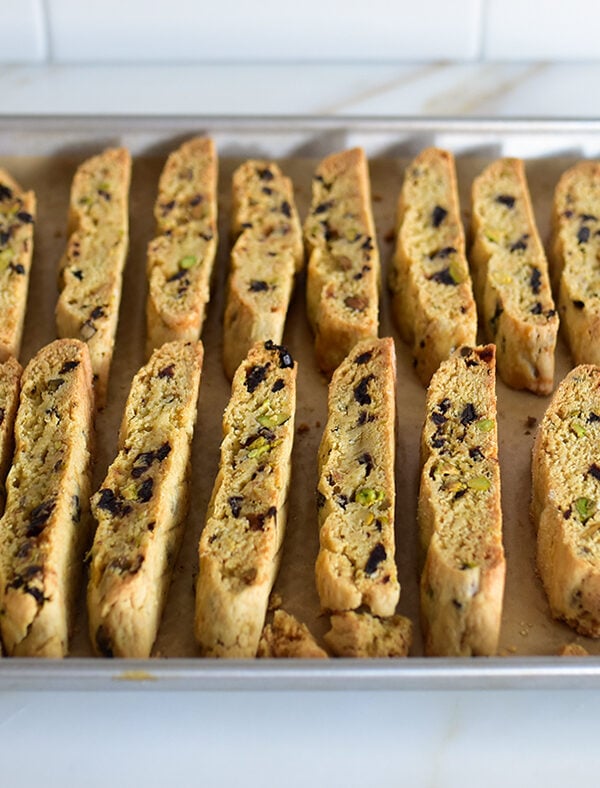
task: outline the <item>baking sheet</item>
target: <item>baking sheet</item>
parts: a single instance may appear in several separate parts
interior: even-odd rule
[[[425,394],[412,369],[411,357],[391,321],[385,280],[392,253],[395,206],[405,166],[419,150],[434,143],[456,152],[461,205],[467,226],[470,182],[490,160],[502,155],[526,156],[530,189],[542,238],[547,238],[550,204],[555,183],[565,168],[582,156],[597,156],[600,145],[595,124],[473,122],[325,119],[250,121],[197,119],[9,120],[0,123],[0,162],[27,188],[35,189],[38,200],[34,261],[21,361],[26,363],[38,348],[55,337],[56,268],[64,247],[70,179],[79,163],[108,145],[127,144],[134,156],[131,197],[131,238],[107,409],[97,418],[98,443],[93,486],[97,490],[115,453],[118,426],[132,376],[143,362],[145,322],[145,251],[155,229],[152,213],[158,177],[167,153],[192,134],[211,133],[220,152],[219,202],[220,246],[204,335],[205,359],[192,461],[193,489],[186,534],[152,659],[144,661],[105,660],[90,656],[83,592],[69,659],[60,662],[8,658],[0,661],[0,686],[69,687],[118,686],[224,688],[270,688],[520,686],[570,686],[599,680],[599,657],[567,659],[554,656],[562,645],[576,641],[598,656],[600,644],[579,636],[563,624],[553,621],[535,567],[535,534],[529,520],[530,458],[533,433],[550,399],[510,390],[498,381],[498,409],[507,581],[498,659],[423,659],[418,617],[418,562],[416,515],[419,440]],[[258,661],[221,661],[200,659],[193,637],[194,584],[197,571],[197,545],[218,462],[221,417],[230,389],[221,369],[223,293],[228,263],[230,186],[233,169],[248,156],[275,157],[294,182],[301,218],[307,213],[313,168],[321,156],[357,144],[365,146],[370,162],[374,213],[383,268],[380,335],[395,337],[398,359],[397,436],[397,559],[402,592],[398,610],[415,622],[415,641],[409,660]],[[304,279],[299,277],[284,340],[299,363],[297,429],[294,451],[289,519],[281,569],[275,587],[286,609],[306,622],[319,639],[328,628],[328,618],[320,614],[313,576],[318,544],[315,498],[317,449],[326,416],[326,382],[316,368],[304,306]],[[571,363],[561,335],[557,355],[556,382],[566,374]]]

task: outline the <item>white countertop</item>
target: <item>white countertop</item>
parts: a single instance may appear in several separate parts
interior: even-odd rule
[[[596,691],[457,692],[185,693],[164,692],[66,693],[0,693],[0,743],[3,786],[127,785],[286,786],[471,786],[568,786],[598,771],[600,756],[597,740],[600,694]],[[0,70],[0,114],[295,114],[426,115],[600,117],[599,66],[518,64],[298,66],[237,66],[99,66],[5,67]]]
[[[487,63],[446,64],[423,63],[419,64],[299,65],[288,64],[123,66],[92,65],[72,66],[0,66],[0,114],[167,114],[251,115],[274,114],[426,115],[569,117],[600,117],[600,93],[595,87],[600,79],[600,64]]]

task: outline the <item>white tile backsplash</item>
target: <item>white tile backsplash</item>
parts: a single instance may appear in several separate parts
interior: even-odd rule
[[[600,61],[600,2],[593,0],[432,0],[417,2],[413,0],[368,0],[362,3],[350,3],[345,0],[305,0],[301,3],[269,0],[251,3],[240,0],[217,0],[213,3],[193,0],[0,0],[0,64],[21,63],[90,63],[166,64],[246,62],[333,63],[468,63],[496,61]]]
[[[35,63],[44,61],[47,56],[46,37],[46,28],[42,0],[0,0],[0,63],[6,64],[15,63]]]
[[[496,60],[598,60],[600,56],[600,4],[595,0],[508,0],[487,0],[483,37],[482,53],[485,59]]]
[[[369,0],[363,3],[350,3],[345,0],[305,0],[293,3],[271,0],[250,3],[237,0],[218,0],[214,3],[180,0],[168,2],[164,0],[108,0],[89,2],[78,0],[47,0],[52,51],[56,62],[82,62],[139,61],[154,62],[268,60],[348,61],[415,60],[471,60],[479,56],[481,0],[429,1],[415,4],[414,0]]]

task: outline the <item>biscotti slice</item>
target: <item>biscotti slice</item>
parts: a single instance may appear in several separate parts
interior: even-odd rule
[[[99,655],[120,657],[149,657],[156,636],[183,533],[189,497],[190,451],[197,411],[197,401],[203,357],[202,343],[171,342],[155,351],[148,362],[134,377],[123,417],[119,438],[119,452],[109,469],[100,489],[92,498],[92,512],[98,525],[92,549],[87,599],[91,642]]]
[[[579,163],[565,172],[556,187],[553,204],[551,254],[552,274],[555,290],[558,294],[559,312],[575,364],[600,364],[600,268],[598,264],[600,249],[600,161],[586,161]]]
[[[412,643],[412,623],[408,618],[398,615],[382,619],[366,613],[348,611],[331,616],[331,629],[324,636],[324,640],[335,656],[341,657],[364,658],[407,657]]]
[[[19,401],[20,385],[22,370],[20,365],[13,357],[0,364],[0,513],[4,510],[5,498],[5,480],[13,457],[14,439],[14,423]]]
[[[79,338],[88,344],[94,376],[97,406],[102,409],[106,402],[108,381],[117,327],[122,285],[122,278],[128,247],[128,200],[132,158],[126,148],[108,150],[85,161],[78,169],[72,182],[67,247],[60,264],[59,283],[61,291],[56,308],[58,336]]]
[[[376,616],[394,615],[400,592],[395,561],[394,517],[395,485],[394,481],[396,360],[393,339],[385,338],[360,341],[336,371],[329,386],[328,418],[319,449],[318,510],[320,530],[320,548],[316,564],[316,582],[322,608],[333,611],[353,610],[365,604]]]
[[[293,616],[282,610],[275,610],[272,623],[265,626],[259,644],[257,656],[263,658],[328,658],[327,654],[316,642],[306,625],[301,623]]]
[[[304,226],[304,233],[309,255],[307,274],[307,306],[309,319],[315,333],[315,346],[318,364],[324,372],[331,373],[340,364],[359,340],[378,335],[378,313],[380,266],[370,199],[370,187],[367,161],[363,149],[356,148],[329,156],[320,163],[313,178],[311,208]]]
[[[465,249],[465,240],[460,213],[454,156],[445,150],[427,148],[407,168],[398,204],[396,248],[390,275],[394,315],[404,341],[412,345],[414,364],[419,377],[426,386],[437,367],[459,346],[476,344],[477,314]]]
[[[294,274],[301,269],[303,260],[302,232],[294,201],[293,184],[273,162],[252,160],[241,165],[233,174],[233,235],[237,239],[231,253],[231,264],[224,320],[224,338],[223,357],[225,371],[230,380],[254,343],[270,339],[278,344],[282,340],[286,316],[294,282]]]
[[[200,336],[210,295],[210,280],[217,248],[217,154],[213,141],[203,136],[188,141],[169,156],[160,177],[154,213],[157,225],[156,236],[148,245],[147,268],[149,287],[147,303],[147,353],[166,342],[176,340],[197,341]]]
[[[20,351],[33,251],[34,226],[36,211],[36,199],[33,191],[24,192],[16,181],[5,171],[0,168],[0,359],[1,363],[11,356],[18,357]]]
[[[553,616],[564,620],[581,634],[593,637],[600,635],[600,368],[590,365],[582,365],[570,372],[557,389],[537,432],[532,455],[532,517],[537,528],[537,563]]]
[[[220,464],[199,546],[199,574],[197,586],[195,632],[203,655],[219,657],[255,657],[266,614],[270,592],[278,570],[287,516],[287,505],[294,429],[297,365],[285,348],[268,341],[254,345],[234,376],[230,400],[224,414]]]
[[[512,388],[529,390],[539,395],[547,395],[553,390],[554,356],[559,321],[552,297],[547,262],[537,229],[527,186],[523,162],[517,159],[506,158],[492,162],[474,182],[472,192],[472,225],[473,241],[470,253],[476,296],[487,340],[496,343],[498,371],[503,381]]]
[[[62,339],[43,347],[25,369],[15,427],[15,455],[6,483],[7,498],[5,511],[0,523],[0,631],[5,650],[9,655],[59,657],[66,654],[88,533],[86,516],[90,490],[90,445],[92,438],[94,405],[91,363],[87,344],[75,339]]]
[[[497,652],[506,567],[502,541],[502,518],[500,498],[495,381],[495,347],[489,345],[475,348],[464,346],[443,363],[433,377],[427,393],[426,412],[422,436],[422,469],[418,508],[421,541],[426,557],[421,579],[421,608],[426,654],[431,655],[454,656],[491,655]]]

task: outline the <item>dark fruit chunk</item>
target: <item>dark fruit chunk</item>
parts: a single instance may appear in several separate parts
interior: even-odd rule
[[[477,419],[477,413],[475,408],[472,403],[468,403],[465,407],[461,415],[460,421],[463,426],[467,426],[471,423]]]
[[[372,576],[381,562],[385,561],[387,555],[383,544],[379,543],[372,550],[365,567],[365,573]]]
[[[533,294],[539,294],[541,287],[541,273],[540,269],[534,266],[531,273],[530,280],[530,286],[532,290]]]
[[[27,538],[34,538],[40,535],[44,529],[48,520],[56,505],[54,501],[46,501],[37,506],[30,512],[28,525],[25,534]]]
[[[497,202],[511,209],[513,208],[516,200],[515,196],[507,195],[502,194],[495,198]]]
[[[578,231],[577,235],[577,239],[579,244],[587,243],[589,239],[590,235],[590,230],[587,226],[582,226]]]
[[[375,375],[371,374],[362,378],[360,382],[354,387],[354,399],[361,405],[367,405],[371,404],[372,400],[367,390],[370,381],[374,379]]]
[[[447,215],[447,210],[440,206],[436,206],[432,213],[432,223],[434,228],[439,227],[442,222],[443,222]]]
[[[268,290],[268,285],[265,281],[261,280],[252,280],[248,289],[252,292],[259,292]]]

